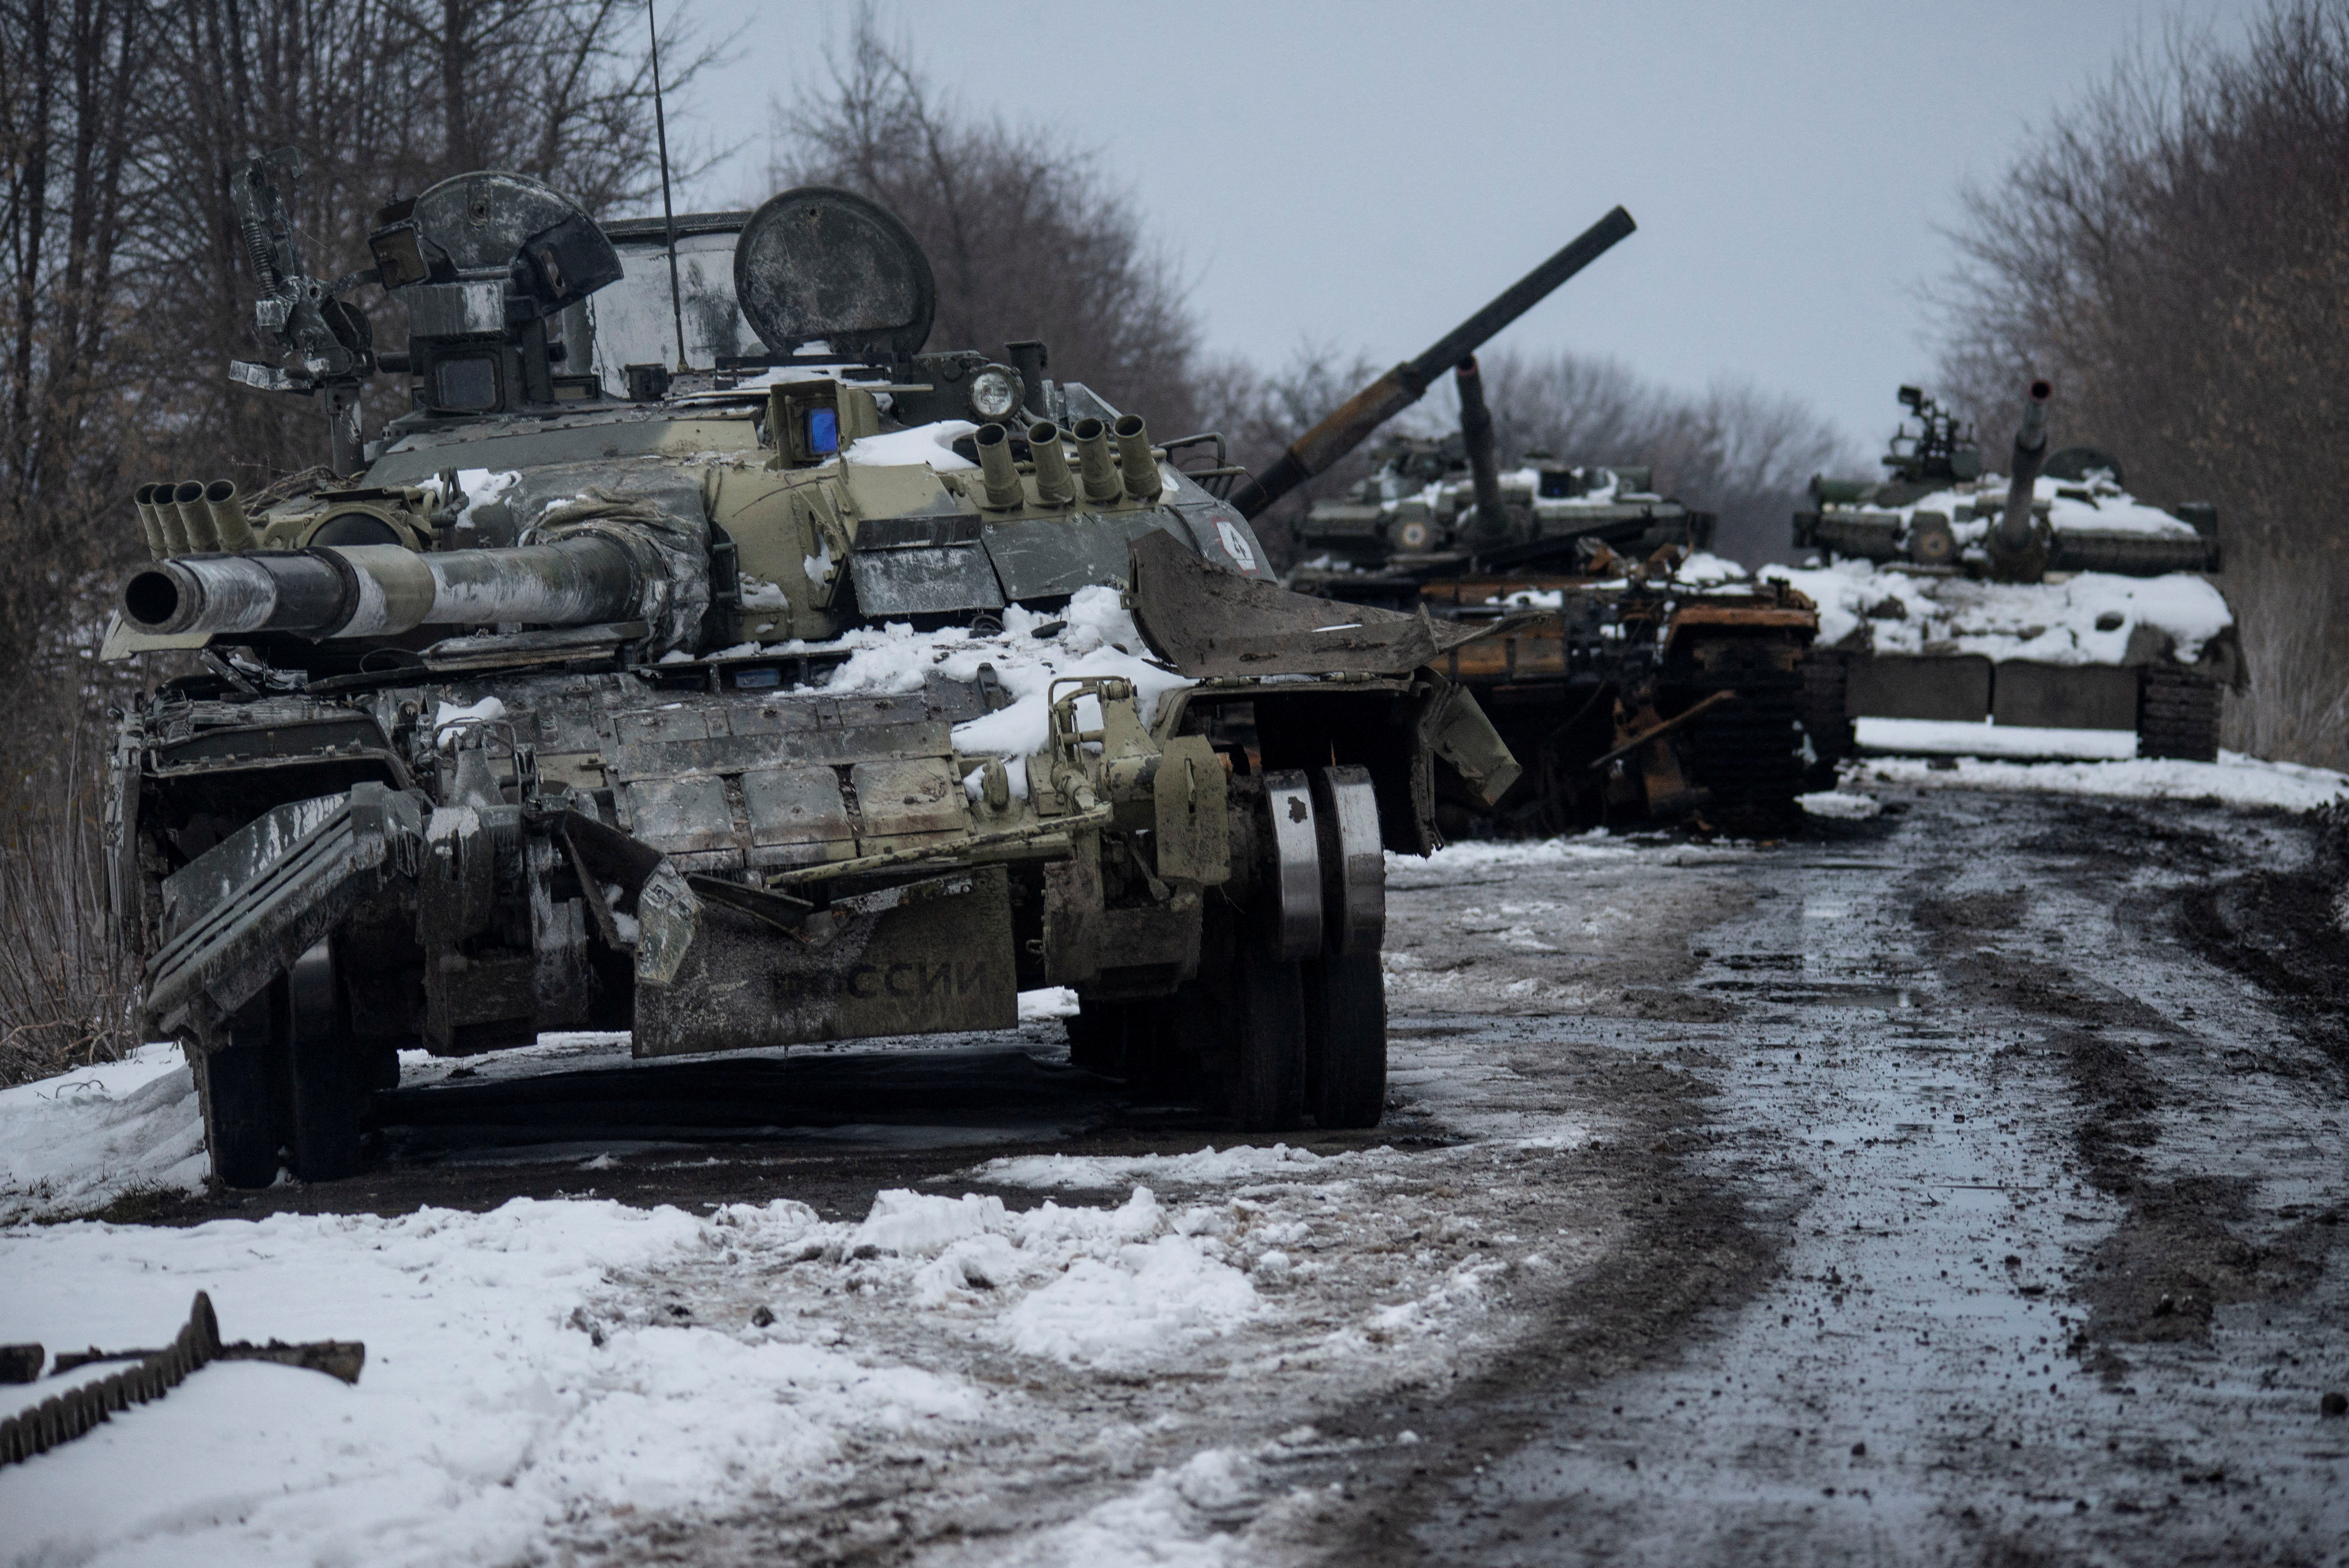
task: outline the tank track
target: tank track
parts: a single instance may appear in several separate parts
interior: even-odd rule
[[[1800,748],[1806,689],[1799,673],[1749,674],[1733,683],[1721,682],[1697,691],[1699,700],[1714,689],[1735,689],[1741,695],[1692,723],[1687,753],[1692,782],[1711,791],[1706,814],[1723,825],[1770,827],[1795,813],[1795,799],[1805,790],[1806,768]]]
[[[1802,726],[1811,743],[1813,757],[1808,781],[1817,788],[1832,788],[1837,764],[1856,749],[1856,727],[1847,710],[1850,655],[1838,651],[1813,651],[1806,655],[1799,668],[1804,684]]]
[[[2215,762],[2218,755],[2221,689],[2219,683],[2190,670],[2174,665],[2159,664],[2143,666],[2140,671],[2137,734],[2140,757]]]

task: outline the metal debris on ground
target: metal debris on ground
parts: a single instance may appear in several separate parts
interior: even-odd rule
[[[84,1434],[128,1406],[160,1398],[197,1368],[222,1359],[267,1361],[320,1371],[356,1386],[365,1361],[365,1346],[359,1342],[321,1341],[290,1345],[274,1339],[260,1346],[244,1341],[222,1345],[208,1294],[197,1292],[189,1318],[171,1345],[160,1349],[108,1352],[96,1349],[57,1355],[50,1376],[58,1376],[93,1363],[121,1360],[133,1363],[119,1371],[55,1396],[0,1421],[0,1465],[21,1462]],[[31,1372],[9,1381],[30,1382],[37,1376],[42,1352],[38,1345],[5,1346],[9,1370],[29,1366]]]

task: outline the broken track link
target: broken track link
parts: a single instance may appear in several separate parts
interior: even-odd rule
[[[0,1421],[0,1466],[23,1462],[84,1434],[128,1406],[160,1398],[194,1371],[219,1360],[264,1360],[319,1370],[355,1386],[365,1362],[364,1344],[331,1341],[288,1345],[274,1340],[264,1346],[221,1343],[216,1316],[207,1293],[196,1293],[189,1318],[169,1346],[150,1351],[60,1353],[52,1376],[96,1362],[128,1359],[133,1362],[119,1371],[46,1399],[38,1405]],[[37,1352],[38,1346],[13,1347]]]

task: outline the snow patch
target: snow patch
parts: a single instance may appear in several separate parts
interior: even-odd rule
[[[1001,757],[1010,769],[1013,794],[1024,799],[1029,792],[1023,759],[1047,744],[1050,689],[1055,679],[1076,676],[1124,678],[1133,684],[1142,721],[1149,724],[1160,696],[1195,683],[1148,660],[1145,644],[1117,589],[1096,585],[1079,589],[1066,607],[1049,615],[1017,604],[1005,607],[1001,634],[975,634],[966,627],[917,633],[906,623],[891,624],[823,643],[793,642],[768,645],[767,653],[849,653],[823,688],[828,692],[903,695],[919,691],[932,672],[955,682],[975,681],[981,664],[990,665],[1010,702],[1006,707],[954,727],[953,743],[966,757]],[[1077,704],[1079,727],[1098,728],[1101,721],[1098,701],[1088,696]],[[1056,621],[1065,624],[1055,635],[1040,638],[1034,633]]]
[[[0,1090],[0,1223],[11,1224],[96,1210],[133,1192],[201,1191],[209,1170],[195,1087],[179,1045],[146,1045],[117,1061]]]
[[[1797,796],[1797,802],[1807,815],[1831,820],[1865,820],[1878,816],[1881,804],[1873,798],[1863,794],[1837,791],[1822,791]]]
[[[508,711],[502,700],[495,696],[489,696],[471,705],[458,705],[444,700],[438,704],[432,726],[438,748],[446,750],[453,748],[460,733],[469,727],[496,723],[506,718]]]
[[[1019,993],[1019,1016],[1021,1023],[1039,1022],[1074,1016],[1079,1010],[1079,1000],[1073,990],[1064,985]]]
[[[518,470],[492,470],[477,469],[458,470],[458,487],[464,499],[453,526],[460,531],[471,531],[477,528],[476,509],[500,500],[505,492],[520,483],[523,474]]]
[[[2262,760],[2223,750],[2215,764],[2166,759],[2033,763],[1961,758],[1936,763],[1909,758],[1874,758],[1856,769],[1852,779],[1925,787],[2023,790],[2132,799],[2213,799],[2230,805],[2309,810],[2340,799],[2349,789],[2349,776],[2322,769]]]
[[[1178,1468],[1157,1470],[1140,1486],[1030,1542],[1014,1560],[1025,1568],[1227,1568],[1257,1558],[1242,1537],[1219,1528],[1223,1519],[1249,1506],[1261,1494],[1255,1460],[1243,1453],[1218,1447],[1200,1452]]]
[[[853,441],[840,455],[844,462],[874,466],[907,466],[926,464],[937,473],[973,470],[978,466],[952,450],[954,439],[975,434],[978,426],[964,420],[943,420],[896,431],[864,437]]]
[[[1316,1173],[1332,1168],[1394,1155],[1391,1149],[1323,1156],[1304,1149],[1279,1144],[1266,1148],[1241,1145],[1219,1151],[1212,1146],[1189,1154],[1121,1157],[1060,1154],[997,1158],[960,1173],[962,1179],[995,1185],[1037,1189],[1086,1190],[1116,1188],[1138,1181],[1198,1185]]]

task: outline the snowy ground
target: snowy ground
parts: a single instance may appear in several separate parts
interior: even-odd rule
[[[98,1211],[132,1192],[200,1191],[209,1172],[194,1088],[177,1046],[164,1044],[143,1047],[126,1059],[0,1090],[0,1223]]]
[[[2033,765],[2183,799],[2149,808],[1966,793],[1970,769],[1871,761],[1812,802],[1813,837],[1782,847],[1600,834],[1392,862],[1393,1099],[1376,1135],[1251,1141],[1141,1107],[1125,1125],[979,1145],[917,1127],[691,1149],[634,1143],[475,1150],[464,1204],[413,1198],[443,1165],[392,1169],[193,1223],[31,1222],[199,1179],[192,1096],[171,1050],[0,1094],[0,1339],[118,1348],[161,1343],[206,1289],[231,1338],[362,1338],[369,1359],[357,1387],[277,1366],[222,1365],[32,1464],[0,1469],[0,1564],[886,1562],[1078,1564],[1554,1560],[1560,1530],[1606,1561],[1996,1560],[2185,1561],[2326,1560],[2230,1549],[2343,1523],[2313,1399],[2348,1365],[2316,1329],[2339,1291],[2221,1296],[2217,1341],[2178,1338],[2148,1295],[2139,1344],[2084,1260],[2137,1244],[2167,1257],[2182,1196],[2234,1194],[2196,1224],[2244,1225],[2265,1258],[2321,1257],[2341,1202],[2335,1091],[2282,1011],[2158,925],[2180,892],[2302,853],[2291,820],[2196,805],[2226,780],[2255,802],[2338,793],[2339,779],[2234,761]],[[2169,1109],[2127,1131],[2158,1189],[2080,1191],[2107,1115],[2147,1117],[2115,1054],[2143,1049]],[[574,1035],[470,1066],[481,1081],[627,1068],[618,1037]],[[891,1046],[908,1076],[1007,1049],[992,1037]],[[1015,1048],[1045,1057],[1061,997],[1036,995]],[[451,1080],[450,1063],[414,1059],[408,1081]],[[51,1390],[0,1387],[0,1413]],[[2050,1317],[2095,1331],[2051,1346]],[[1964,1272],[1964,1310],[1934,1272]]]
[[[1598,1254],[1598,1216],[1543,1167],[1590,1136],[1587,1119],[1515,1104],[1513,1077],[1442,1031],[1414,1040],[1406,1024],[1394,1065],[1412,1153],[1375,1141],[1321,1154],[1278,1143],[1118,1156],[1015,1155],[876,1194],[861,1218],[830,1222],[795,1200],[685,1210],[582,1197],[396,1214],[290,1214],[164,1229],[77,1221],[0,1232],[0,1336],[64,1347],[160,1343],[206,1289],[230,1337],[361,1338],[369,1357],[357,1387],[281,1367],[222,1366],[32,1465],[0,1470],[6,1563],[501,1563],[593,1553],[616,1536],[657,1541],[686,1519],[709,1536],[691,1560],[761,1557],[786,1540],[819,1555],[903,1532],[937,1561],[1221,1563],[1277,1543],[1299,1507],[1267,1471],[1363,1446],[1317,1435],[1309,1415],[1446,1380],[1521,1331],[1512,1293],[1571,1278]],[[0,1096],[15,1214],[85,1211],[132,1189],[194,1183],[194,1104],[175,1051],[160,1047],[129,1063]],[[626,1062],[621,1038],[568,1035],[473,1068],[503,1078]],[[583,1191],[619,1165],[613,1153],[572,1154]],[[55,1389],[0,1387],[0,1414]],[[1428,1149],[1433,1123],[1485,1141]],[[446,1078],[449,1063],[410,1061],[409,1083]],[[1405,1449],[1416,1439],[1399,1420],[1370,1442]],[[1065,999],[1040,992],[1023,1008],[1050,1017]]]

